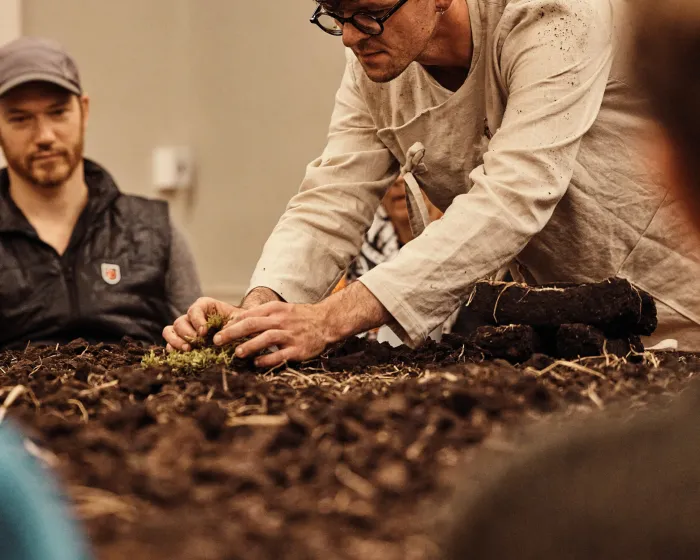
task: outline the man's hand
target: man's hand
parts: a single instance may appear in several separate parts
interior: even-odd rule
[[[273,352],[256,358],[256,366],[270,368],[289,361],[303,361],[317,356],[330,344],[386,323],[390,318],[388,312],[361,282],[356,282],[318,304],[306,305],[277,302],[267,303],[239,313],[214,337],[214,344],[221,345],[246,337],[258,335],[237,347],[236,355],[242,359],[274,346],[278,347]]]
[[[188,310],[187,314],[183,315],[176,319],[173,325],[165,327],[162,334],[167,343],[167,351],[173,350],[190,351],[192,347],[188,340],[207,335],[207,318],[214,314],[218,314],[224,317],[228,323],[233,320],[246,309],[250,309],[271,301],[279,301],[279,296],[270,289],[260,287],[252,290],[244,300],[240,308],[228,303],[205,297],[199,298]]]
[[[255,362],[257,367],[272,367],[287,361],[302,361],[320,354],[328,345],[338,339],[328,318],[326,309],[320,305],[306,305],[271,302],[241,313],[214,337],[214,343],[218,345],[226,344],[251,335],[259,335],[236,348],[236,357],[243,358],[261,352],[273,346],[277,347],[273,353],[258,357]]]
[[[228,321],[243,310],[239,307],[207,297],[198,298],[189,308],[187,314],[181,316],[171,325],[165,327],[162,334],[167,343],[166,351],[178,350],[186,352],[192,349],[191,344],[187,341],[198,337],[205,336],[207,332],[207,318],[215,314],[220,314]]]

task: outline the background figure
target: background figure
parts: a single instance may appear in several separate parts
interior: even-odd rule
[[[359,255],[350,265],[345,276],[334,291],[342,289],[375,267],[396,257],[401,249],[413,239],[406,200],[406,186],[403,178],[399,177],[388,190],[376,212],[373,223],[365,235]],[[381,342],[388,342],[395,346],[403,344],[388,326],[383,326],[366,333],[367,338]],[[455,312],[446,322],[431,333],[431,338],[439,339],[440,335],[449,332],[459,312]],[[432,222],[441,218],[443,213],[431,203],[427,196],[422,193]]]
[[[379,264],[389,261],[396,256],[401,248],[414,238],[410,227],[408,210],[406,202],[406,188],[403,178],[398,178],[387,191],[376,213],[374,221],[364,238],[360,253],[348,269],[346,279],[348,283],[355,280]],[[427,196],[423,193],[424,199],[429,212],[431,222],[441,218],[443,213],[431,203]]]

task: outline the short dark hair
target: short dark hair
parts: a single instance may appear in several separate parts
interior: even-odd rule
[[[334,11],[339,9],[343,0],[314,0],[315,3],[320,6],[329,11]]]

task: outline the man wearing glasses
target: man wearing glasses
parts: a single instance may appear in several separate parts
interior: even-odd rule
[[[648,170],[643,140],[648,122],[626,68],[627,48],[620,31],[628,27],[624,0],[330,0],[319,3],[310,21],[332,36],[339,36],[348,50],[346,70],[337,97],[324,154],[308,166],[304,181],[267,242],[241,308],[204,298],[163,332],[171,348],[188,349],[187,338],[202,331],[206,314],[216,310],[231,315],[231,321],[214,341],[222,343],[250,335],[252,339],[238,347],[242,357],[273,347],[274,352],[258,358],[259,367],[311,358],[330,344],[386,323],[408,344],[418,344],[468,297],[472,283],[508,266],[516,279],[530,283],[598,281],[617,274],[655,296],[660,316],[656,339],[676,338],[682,348],[700,349],[700,294],[691,288],[700,276],[700,255],[676,202]],[[396,258],[373,269],[347,288],[331,295],[332,289],[356,254],[382,196],[400,173],[404,176],[414,238]],[[445,215],[428,227],[419,187]]]

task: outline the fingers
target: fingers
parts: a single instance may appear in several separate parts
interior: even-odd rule
[[[241,308],[235,307],[225,316],[225,320],[224,327],[225,328],[237,322],[240,316],[243,311]]]
[[[175,334],[184,340],[192,339],[197,337],[197,334],[189,319],[187,315],[184,315],[175,320],[173,327]]]
[[[291,308],[292,305],[281,302],[270,302],[242,311],[230,319],[233,323],[238,322],[256,317],[267,317],[277,313],[283,312]]]
[[[188,310],[187,315],[190,324],[193,328],[196,336],[202,336],[206,334],[206,328],[207,318],[210,313],[211,306],[214,304],[215,300],[208,298],[198,298],[195,302]]]
[[[187,317],[189,324],[194,330],[194,336],[204,336],[207,332],[207,321],[210,316],[217,314],[229,319],[240,309],[230,304],[207,297],[203,297],[196,300],[188,310]]]
[[[229,324],[216,334],[213,340],[215,345],[223,345],[261,332],[279,328],[279,323],[277,319],[269,317],[253,317],[245,319],[240,319]]]
[[[291,341],[290,333],[280,330],[267,330],[251,340],[247,341],[236,348],[236,356],[240,358],[245,358],[265,350],[271,347],[283,345]]]
[[[172,325],[164,327],[162,334],[167,343],[166,349],[169,351],[177,350],[184,351],[189,351],[190,347],[189,343],[177,333]]]
[[[275,352],[263,355],[255,359],[255,365],[256,367],[268,369],[296,360],[294,348],[286,348]]]

